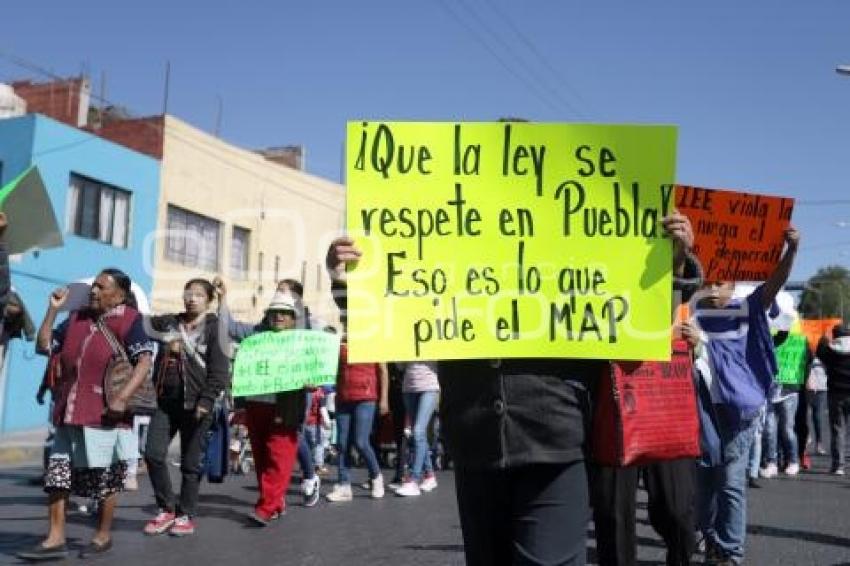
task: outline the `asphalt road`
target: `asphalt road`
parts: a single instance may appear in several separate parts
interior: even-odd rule
[[[451,472],[441,473],[439,489],[415,499],[404,499],[388,495],[384,500],[372,500],[360,489],[352,503],[332,505],[324,501],[311,510],[300,506],[300,497],[294,488],[290,491],[288,513],[268,529],[249,528],[244,517],[251,511],[256,492],[254,476],[232,476],[222,485],[203,484],[196,535],[182,539],[143,536],[140,530],[155,508],[146,476],[140,476],[140,491],[123,494],[114,529],[115,550],[96,561],[103,564],[138,565],[232,565],[241,566],[275,564],[314,566],[363,565],[462,565],[464,561]],[[850,479],[827,475],[825,458],[816,458],[814,469],[795,478],[781,478],[764,482],[764,489],[750,490],[747,564],[760,565],[850,565]],[[0,564],[17,563],[15,552],[38,542],[46,527],[44,498],[40,488],[29,484],[39,471],[33,467],[0,471]],[[663,564],[664,548],[647,523],[644,503],[639,504],[640,565]],[[69,517],[68,536],[72,545],[83,545],[92,534],[93,518],[74,512]],[[589,539],[589,557],[594,557],[595,541]],[[355,470],[355,480],[365,474],[363,470]],[[64,563],[82,563],[75,556]]]

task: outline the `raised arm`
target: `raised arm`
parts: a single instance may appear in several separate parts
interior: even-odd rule
[[[37,337],[36,350],[39,354],[46,355],[50,355],[53,330],[60,308],[66,303],[69,293],[68,288],[60,288],[52,292],[49,298],[48,309],[39,329]]]
[[[214,286],[218,300],[219,336],[222,332],[226,332],[230,339],[237,342],[241,341],[257,332],[257,325],[238,321],[233,318],[227,303],[227,289],[224,282],[221,278],[217,277],[213,281]]]
[[[666,234],[671,240],[673,247],[673,292],[674,290],[672,309],[673,315],[680,304],[687,302],[690,298],[703,284],[703,270],[699,261],[691,251],[693,247],[694,237],[692,226],[687,216],[676,212],[662,219],[662,226]]]
[[[794,227],[789,227],[785,232],[784,236],[786,245],[784,254],[780,262],[767,281],[763,284],[761,298],[765,310],[769,309],[777,295],[787,281],[790,275],[799,245],[800,238],[800,234]]]

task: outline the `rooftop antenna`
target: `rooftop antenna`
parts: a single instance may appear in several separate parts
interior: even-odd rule
[[[167,114],[168,106],[169,93],[170,73],[170,61],[166,61],[166,63],[164,89],[163,109],[162,112],[163,116]]]
[[[220,137],[221,124],[222,120],[223,110],[223,100],[221,96],[217,94],[217,110],[215,123],[214,134],[216,137]]]

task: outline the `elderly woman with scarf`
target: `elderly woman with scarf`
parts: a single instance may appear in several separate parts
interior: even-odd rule
[[[109,551],[112,545],[111,529],[118,493],[122,491],[128,460],[137,456],[128,417],[128,403],[137,389],[149,378],[155,346],[145,333],[141,316],[136,309],[129,276],[116,269],[106,269],[97,276],[92,285],[87,307],[72,313],[53,331],[58,312],[68,299],[68,289],[58,289],[51,294],[47,313],[38,332],[39,353],[52,353],[58,357],[58,371],[53,417],[56,433],[46,472],[44,485],[49,498],[49,531],[46,538],[32,549],[18,554],[21,559],[34,560],[64,558],[68,553],[65,536],[65,510],[70,492],[101,501],[97,529],[89,544],[81,550],[81,558],[93,557]],[[109,342],[115,339],[125,351],[133,367],[132,377],[107,403],[104,391],[104,377],[115,353]]]

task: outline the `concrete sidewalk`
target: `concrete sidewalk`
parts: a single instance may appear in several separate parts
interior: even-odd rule
[[[49,429],[45,426],[33,429],[18,431],[0,436],[0,469],[28,466],[40,466],[42,461],[44,448]]]

